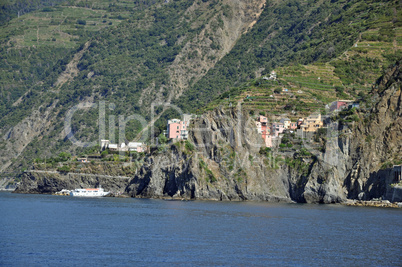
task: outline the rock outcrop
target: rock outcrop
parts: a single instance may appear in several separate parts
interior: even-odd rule
[[[101,186],[111,192],[114,193],[124,192],[126,186],[130,178],[128,177],[113,177],[105,175],[74,173],[67,173],[51,171],[31,171],[29,172],[25,172],[22,176],[22,180],[19,186],[14,192],[17,193],[46,194],[52,194],[65,189],[72,190],[78,188],[98,187]]]

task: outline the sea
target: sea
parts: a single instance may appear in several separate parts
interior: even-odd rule
[[[285,204],[278,203],[252,202],[177,201],[125,198],[81,198],[65,196],[17,194],[0,191],[0,266],[402,266],[402,210],[389,208],[353,207],[337,205]]]

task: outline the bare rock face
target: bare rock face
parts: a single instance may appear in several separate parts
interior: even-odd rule
[[[131,181],[127,188],[127,193],[134,197],[153,197],[162,198],[167,197],[191,199],[232,200],[291,201],[288,190],[287,169],[266,169],[258,151],[263,141],[255,130],[255,126],[246,114],[233,109],[226,113],[222,110],[218,109],[194,120],[188,143],[195,145],[193,149],[187,147],[185,142],[174,144],[169,151],[157,153],[149,158],[148,163],[144,164],[137,175]]]
[[[318,163],[313,166],[303,193],[306,202],[317,203],[325,203],[342,202],[348,198],[352,199],[367,200],[384,197],[390,189],[389,185],[394,182],[390,168],[381,170],[382,163],[398,158],[401,159],[402,151],[402,103],[401,88],[402,82],[401,63],[394,66],[382,77],[378,81],[372,92],[372,98],[375,103],[370,113],[360,113],[360,121],[350,129],[341,129],[341,134],[327,145],[327,150],[319,159]]]

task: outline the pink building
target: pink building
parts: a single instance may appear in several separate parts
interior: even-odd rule
[[[256,124],[258,132],[259,134],[260,132],[261,136],[263,139],[266,146],[267,147],[272,147],[272,141],[271,130],[269,126],[268,125],[268,121],[267,117],[263,116],[260,115],[257,120]]]
[[[298,126],[297,123],[298,122],[291,122],[289,128],[291,130],[296,130]]]
[[[330,107],[330,111],[339,111],[343,109],[347,108],[352,101],[344,100],[346,101],[339,100],[341,101],[336,101],[332,102]]]
[[[270,135],[265,135],[264,140],[266,147],[272,147],[272,136]]]
[[[168,138],[175,139],[187,139],[188,137],[188,131],[189,121],[181,121],[178,119],[173,119],[168,121],[167,130]]]
[[[280,136],[278,135],[284,132],[285,128],[283,123],[274,122],[276,123],[272,123],[271,131],[271,135],[276,137]]]
[[[266,124],[265,125],[269,122],[268,121],[267,117],[260,115],[258,119],[258,120],[262,125]]]

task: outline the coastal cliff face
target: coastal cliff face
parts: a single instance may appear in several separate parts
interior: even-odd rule
[[[384,194],[388,184],[393,182],[391,175],[391,169],[381,168],[384,163],[402,159],[402,100],[401,89],[402,81],[401,64],[397,64],[378,81],[372,92],[373,98],[376,102],[371,111],[367,114],[366,119],[358,125],[353,133],[353,139],[351,143],[350,155],[352,162],[350,170],[345,178],[345,185],[348,189],[348,198],[362,198],[366,200],[375,197],[380,197]]]
[[[286,169],[274,169],[266,168],[265,164],[258,153],[258,149],[262,144],[262,140],[256,131],[254,121],[244,119],[248,117],[246,113],[233,109],[226,113],[222,110],[216,110],[197,119],[193,122],[189,142],[177,143],[173,145],[169,151],[154,155],[149,158],[149,163],[145,164],[131,181],[126,190],[132,197],[167,197],[193,199],[234,200],[291,201],[288,188],[288,173]]]
[[[24,174],[22,182],[16,192],[41,193],[49,193],[64,189],[101,185],[109,191],[124,191],[128,196],[146,198],[201,199],[216,200],[247,200],[319,203],[335,203],[353,199],[368,200],[386,195],[392,180],[391,169],[382,168],[383,163],[401,158],[402,152],[402,111],[401,80],[400,63],[380,78],[372,92],[374,103],[371,111],[358,113],[359,121],[349,125],[335,122],[329,126],[324,150],[316,153],[306,144],[305,148],[310,150],[310,156],[301,157],[299,152],[281,152],[277,150],[267,153],[260,152],[263,142],[248,111],[242,110],[240,106],[227,110],[217,109],[193,120],[188,141],[160,147],[145,159],[132,177],[104,177],[100,175],[90,175],[30,172]]]
[[[382,166],[387,162],[400,161],[402,156],[402,112],[401,107],[402,103],[401,90],[402,80],[401,63],[394,66],[382,77],[378,80],[371,93],[374,104],[372,109],[368,112],[359,112],[359,121],[349,128],[340,126],[335,139],[327,140],[326,152],[319,156],[318,164],[314,164],[303,193],[306,202],[321,202],[325,203],[342,201],[347,198],[354,199],[368,200],[385,196],[391,189],[389,185],[393,182],[392,169]]]
[[[20,184],[14,192],[17,193],[46,194],[51,194],[65,189],[72,190],[76,188],[80,188],[97,187],[101,186],[110,192],[115,193],[124,192],[126,186],[130,178],[128,177],[114,177],[106,175],[102,175],[78,173],[63,173],[51,171],[33,171],[24,173]]]

